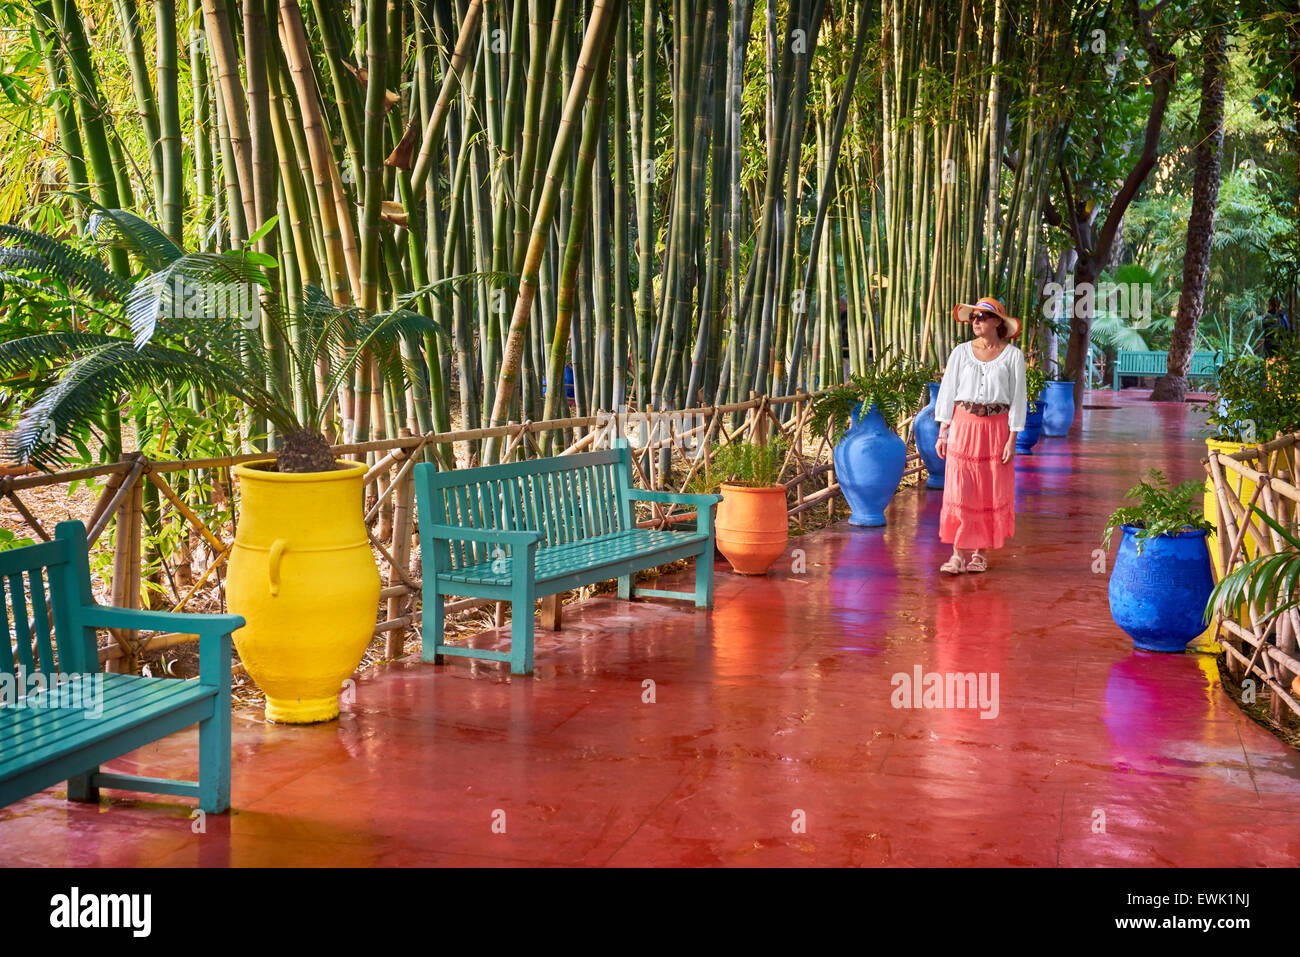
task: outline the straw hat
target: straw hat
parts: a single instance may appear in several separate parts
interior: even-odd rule
[[[982,297],[974,305],[958,304],[954,309],[954,318],[960,322],[970,322],[974,313],[979,312],[989,313],[1007,322],[1007,338],[1014,338],[1020,332],[1021,324],[1019,320],[1006,314],[1000,300],[992,297]]]

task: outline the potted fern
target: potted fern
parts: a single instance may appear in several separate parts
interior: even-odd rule
[[[915,409],[930,377],[927,370],[907,360],[890,360],[883,355],[875,367],[860,375],[852,376],[848,384],[827,391],[814,400],[811,425],[815,433],[831,432],[836,478],[851,509],[849,523],[862,526],[886,525],[884,510],[895,493],[904,472],[907,454],[906,444],[896,433],[897,424],[902,416]]]
[[[787,451],[787,441],[779,437],[773,441],[763,443],[735,441],[715,450],[699,484],[699,491],[720,493],[722,497],[715,519],[715,540],[718,549],[738,574],[763,575],[784,552],[788,541],[788,512],[785,486],[779,482]]]
[[[278,433],[280,444],[273,457],[234,467],[241,484],[241,513],[229,562],[228,605],[248,623],[233,636],[246,669],[267,696],[267,719],[301,724],[337,717],[339,687],[359,662],[370,639],[381,585],[362,515],[364,463],[336,460],[322,428],[345,381],[374,356],[386,374],[407,381],[396,349],[401,339],[446,331],[424,315],[402,308],[378,314],[336,305],[317,287],[290,298],[275,288],[266,270],[276,262],[255,252],[188,253],[158,229],[126,211],[100,209],[92,219],[92,233],[108,225],[148,272],[137,283],[121,279],[92,257],[54,239],[13,226],[0,226],[0,267],[10,274],[57,278],[71,292],[95,297],[97,309],[113,317],[121,333],[53,332],[0,342],[0,380],[40,368],[54,371],[14,428],[9,451],[24,462],[48,468],[66,463],[75,440],[101,410],[140,386],[191,388],[234,396]]]
[[[1112,618],[1132,639],[1136,647],[1151,651],[1180,652],[1203,631],[1203,612],[1214,585],[1206,535],[1214,528],[1204,517],[1199,500],[1203,483],[1194,479],[1172,487],[1162,471],[1153,469],[1125,494],[1136,503],[1114,510],[1103,533],[1103,547],[1109,549],[1113,531],[1119,527],[1123,534],[1109,584],[1109,601]]]

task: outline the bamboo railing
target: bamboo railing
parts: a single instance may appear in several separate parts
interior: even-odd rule
[[[748,401],[670,412],[611,413],[422,435],[402,434],[395,438],[332,447],[337,457],[374,459],[364,478],[367,531],[384,581],[374,634],[385,636],[385,658],[404,655],[407,635],[420,622],[416,605],[421,586],[413,478],[414,465],[439,445],[451,445],[457,467],[472,466],[470,443],[493,437],[504,442],[504,456],[537,457],[543,453],[537,437],[545,431],[577,436],[560,456],[606,447],[618,435],[632,439],[635,480],[643,488],[682,491],[711,460],[713,447],[739,440],[764,441],[782,434],[790,445],[780,473],[793,496],[790,519],[802,525],[804,511],[828,501],[832,519],[840,489],[835,480],[828,436],[808,434],[812,394],[802,392],[784,397],[751,396]],[[9,501],[35,536],[45,541],[53,537],[21,498],[22,491],[108,477],[86,522],[88,542],[92,548],[115,520],[108,600],[117,607],[140,608],[144,602],[142,556],[145,548],[144,487],[149,482],[160,492],[158,525],[179,521],[186,541],[178,559],[163,560],[151,592],[171,586],[170,611],[184,610],[209,585],[224,608],[223,568],[233,544],[237,499],[230,471],[234,465],[269,458],[265,451],[196,460],[154,461],[135,451],[114,463],[49,474],[0,475],[0,498]],[[111,631],[112,642],[100,648],[100,661],[112,671],[138,671],[143,655],[196,641],[193,635],[161,634],[144,638],[133,632]],[[687,517],[673,513],[673,506],[649,505],[638,519],[640,526],[662,527]],[[445,604],[447,615],[490,604],[489,600],[470,598]],[[924,471],[918,452],[911,451],[904,478]],[[898,432],[910,443],[913,417],[900,422]],[[200,515],[224,504],[221,522]],[[176,575],[182,562],[191,567],[188,576]]]
[[[1300,490],[1296,484],[1295,469],[1300,433],[1294,433],[1233,454],[1211,451],[1205,463],[1214,491],[1219,565],[1225,575],[1255,556],[1274,554],[1287,544],[1257,516],[1250,506],[1256,506],[1284,528],[1292,526],[1300,508]],[[1300,635],[1300,609],[1290,608],[1261,626],[1257,618],[1269,616],[1274,609],[1272,603],[1260,609],[1260,616],[1244,602],[1240,608],[1214,617],[1215,637],[1226,651],[1229,673],[1239,683],[1249,676],[1270,689],[1270,717],[1280,725],[1287,720],[1286,708],[1293,717],[1300,717],[1300,696],[1295,689],[1300,670],[1296,641]]]

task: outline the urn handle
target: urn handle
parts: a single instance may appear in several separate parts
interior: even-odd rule
[[[271,596],[278,596],[280,584],[280,567],[283,554],[289,544],[285,538],[275,540],[270,549],[268,563],[269,587]]]

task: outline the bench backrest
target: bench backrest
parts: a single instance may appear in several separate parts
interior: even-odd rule
[[[48,680],[55,674],[89,674],[100,670],[94,630],[80,625],[80,608],[92,605],[85,528],[81,521],[60,522],[54,540],[0,552],[0,607],[6,627],[0,645],[0,676],[8,675],[20,678],[40,673]],[[25,682],[19,680],[17,692],[20,697],[26,692]]]
[[[1164,351],[1142,350],[1119,350],[1117,354],[1116,371],[1121,374],[1138,376],[1143,375],[1162,375],[1166,373],[1168,353]],[[1188,375],[1204,376],[1213,375],[1218,369],[1220,352],[1193,352]]]
[[[539,548],[575,542],[633,527],[631,503],[627,497],[631,465],[629,448],[624,444],[611,450],[540,459],[464,470],[440,471],[431,463],[416,465],[415,478],[421,521],[448,526],[508,530],[534,530],[544,534]],[[511,550],[503,544],[462,541],[437,542],[434,551],[438,570],[459,568],[493,560]]]

